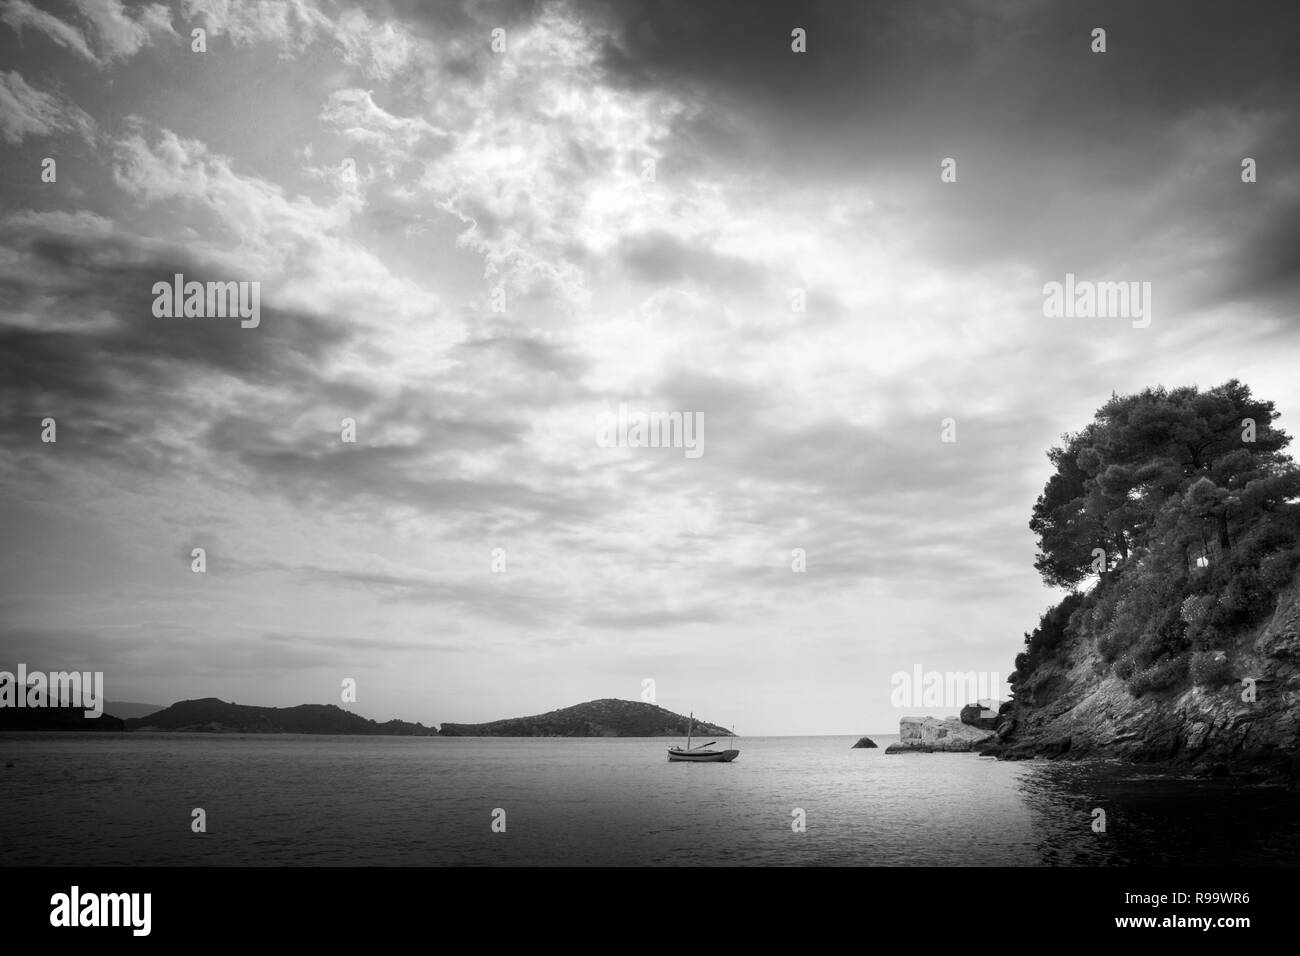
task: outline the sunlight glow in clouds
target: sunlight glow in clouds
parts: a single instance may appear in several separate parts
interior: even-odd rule
[[[0,253],[3,542],[0,634],[17,660],[81,652],[87,668],[136,674],[119,696],[163,702],[207,695],[275,705],[334,700],[340,673],[358,678],[358,711],[382,719],[473,722],[611,696],[636,699],[643,678],[655,678],[663,706],[731,717],[743,732],[890,732],[889,674],[913,667],[1004,672],[1050,596],[1037,581],[1027,515],[1049,469],[1042,452],[1116,391],[1243,378],[1290,417],[1300,410],[1294,378],[1258,358],[1257,331],[1277,354],[1295,345],[1294,286],[1283,267],[1300,197],[1295,175],[1263,180],[1245,207],[1231,168],[1239,153],[1295,157],[1285,89],[1262,94],[1248,77],[1227,76],[1213,96],[1253,98],[1250,112],[1205,105],[1200,89],[1115,101],[1116,76],[1080,84],[1068,25],[1039,9],[957,9],[941,23],[903,6],[878,23],[863,9],[809,25],[816,70],[780,58],[787,17],[763,10],[743,38],[725,30],[726,6],[668,15],[636,6],[374,6],[288,0],[69,5],[55,14],[3,0],[0,127],[4,157],[58,156],[59,182],[7,193]],[[1041,285],[1068,273],[1151,281],[1160,311],[1149,329],[1043,318]],[[174,274],[261,282],[263,320],[256,331],[152,319],[149,288]],[[703,415],[708,452],[597,447],[595,424],[620,406]],[[1104,176],[1075,128],[1114,113],[1173,148],[1152,165],[1146,140],[1117,138]],[[1039,39],[1025,57],[970,66],[964,38],[1013,28]],[[1065,88],[1075,112],[1035,104],[1025,90]],[[59,418],[58,446],[33,445],[32,421]],[[1178,48],[1201,57],[1213,37],[1192,26]],[[939,159],[958,155],[958,182],[940,184]],[[186,555],[205,546],[211,571],[192,576]],[[210,33],[206,55],[188,48],[194,24]],[[939,443],[940,420],[957,419],[958,442]],[[791,549],[806,549],[808,573],[791,573]],[[357,421],[357,443],[339,441],[343,418]],[[1267,44],[1267,33],[1246,23],[1243,43]],[[489,49],[493,28],[506,29],[507,53]],[[508,571],[490,572],[492,549],[504,548]],[[1117,56],[1105,69],[1143,72]]]

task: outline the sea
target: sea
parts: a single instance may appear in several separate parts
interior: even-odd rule
[[[666,865],[861,866],[1296,865],[1300,860],[1300,794],[1277,787],[1190,776],[1109,762],[999,761],[970,754],[884,755],[896,735],[873,736],[879,749],[853,749],[854,736],[736,738],[740,758],[729,764],[667,762],[667,738],[475,738],[113,733],[0,733],[0,865],[291,865],[662,866]]]

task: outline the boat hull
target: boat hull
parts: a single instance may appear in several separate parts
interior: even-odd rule
[[[687,751],[676,749],[669,749],[667,759],[671,762],[732,762],[739,754],[739,750],[731,749],[720,751]]]

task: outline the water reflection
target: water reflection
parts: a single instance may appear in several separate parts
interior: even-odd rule
[[[1224,780],[1198,779],[1182,773],[1140,768],[1109,761],[1068,762],[1036,761],[1027,764],[1019,789],[1032,819],[1035,853],[1044,865],[1177,865],[1181,866],[1294,865],[1300,862],[1300,795],[1282,788]],[[1105,832],[1094,831],[1098,810],[1104,812]]]

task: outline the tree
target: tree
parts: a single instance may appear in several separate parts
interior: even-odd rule
[[[1241,531],[1265,512],[1295,497],[1300,484],[1295,464],[1283,453],[1291,437],[1272,425],[1278,416],[1273,403],[1254,399],[1248,387],[1235,379],[1201,393],[1195,386],[1168,390],[1157,386],[1129,396],[1113,395],[1085,428],[1047,452],[1055,470],[1033,508],[1030,526],[1040,539],[1036,566],[1047,585],[1076,587],[1094,568],[1093,549],[1101,548],[1121,566],[1133,555],[1148,550],[1157,525],[1162,536],[1175,535],[1186,545],[1195,530],[1207,555],[1212,541],[1220,554],[1229,552]]]
[[[1040,544],[1034,566],[1050,585],[1073,587],[1091,565],[1094,547],[1105,547],[1105,530],[1094,510],[1089,509],[1087,481],[1088,474],[1079,464],[1080,453],[1091,442],[1090,428],[1078,434],[1063,436],[1063,446],[1050,449],[1047,456],[1056,468],[1035,505],[1029,527],[1039,536]]]

